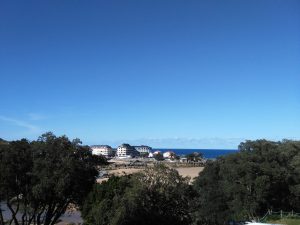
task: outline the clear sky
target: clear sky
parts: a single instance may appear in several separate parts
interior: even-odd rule
[[[124,141],[134,144],[149,144],[156,147],[235,148],[240,141],[247,139],[267,138],[276,140],[284,138],[300,139],[300,1],[282,0],[194,1],[160,0],[79,1],[75,0],[24,1],[4,0],[0,2],[0,137],[9,140],[25,137],[31,140],[36,138],[45,131],[52,131],[57,135],[65,134],[71,138],[79,137],[85,144],[107,144],[116,145]]]

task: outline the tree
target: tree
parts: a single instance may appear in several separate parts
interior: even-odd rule
[[[0,139],[0,145],[6,144],[10,143],[9,142],[1,138]]]
[[[0,195],[5,202],[12,214],[9,224],[13,223],[16,225],[39,224],[50,225],[55,224],[61,216],[71,204],[80,205],[94,184],[98,173],[96,167],[99,161],[92,156],[90,147],[82,146],[78,140],[70,141],[66,136],[57,137],[51,133],[45,133],[36,141],[30,142],[24,139],[18,141],[12,142],[5,146],[1,145],[0,150],[0,169],[1,173],[0,178]]]
[[[282,210],[286,211],[299,210],[299,199],[300,175],[299,166],[300,142],[292,141],[273,142],[264,140],[259,140],[255,141],[247,141],[240,144],[238,153],[222,157],[213,162],[208,163],[204,170],[196,180],[193,185],[198,194],[195,200],[193,216],[196,224],[210,225],[211,224],[219,225],[227,223],[230,220],[247,220],[256,219],[264,215],[269,209],[276,211]]]
[[[100,225],[104,224],[119,225],[135,225],[160,224],[164,225],[173,224],[189,224],[191,220],[188,212],[189,208],[189,202],[188,200],[192,193],[191,187],[189,185],[189,179],[181,177],[176,170],[168,168],[162,165],[156,165],[155,167],[146,169],[145,172],[133,175],[120,177],[111,177],[108,181],[101,184],[97,184],[94,189],[90,194],[85,203],[82,212],[85,224],[90,225]]]
[[[197,194],[192,203],[191,212],[193,216],[193,220],[194,224],[205,225],[218,225],[225,224],[229,219],[231,213],[227,204],[227,199],[222,188],[222,182],[220,178],[220,167],[222,163],[221,159],[214,162],[209,161],[206,165],[200,176],[196,178],[195,183],[194,181],[193,186]]]
[[[84,224],[88,225],[105,224],[110,224],[113,217],[115,217],[114,213],[120,202],[120,200],[124,195],[124,194],[129,187],[132,186],[131,175],[128,175],[119,177],[113,176],[108,180],[100,184],[95,184],[93,189],[86,199],[81,210],[82,217],[84,218]]]
[[[148,152],[142,152],[144,153],[140,153],[140,156],[143,158],[148,158],[149,154]]]
[[[137,174],[136,180],[141,184],[143,192],[142,193],[144,197],[142,203],[142,208],[148,209],[138,213],[143,215],[142,219],[140,224],[188,224],[191,222],[189,214],[189,201],[193,194],[191,187],[189,184],[190,178],[185,178],[179,175],[177,170],[168,167],[162,164],[159,164],[154,167],[145,169],[144,173]],[[145,220],[150,222],[145,223]]]
[[[19,203],[26,198],[29,191],[25,192],[31,184],[31,181],[29,177],[32,169],[32,154],[29,142],[23,139],[19,141],[14,141],[8,144],[0,145],[0,195],[0,199],[5,202],[6,205],[12,213],[12,217],[10,223],[14,222],[15,224],[19,224],[17,217],[17,213],[19,212],[21,204]],[[1,222],[4,223],[2,213],[1,211]]]
[[[187,159],[187,161],[194,162],[198,162],[202,161],[203,156],[202,153],[196,152],[188,154],[185,156]]]
[[[160,153],[156,153],[158,154],[153,154],[153,158],[158,161],[163,161],[164,159],[163,155]]]

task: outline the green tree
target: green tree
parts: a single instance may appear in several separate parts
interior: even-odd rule
[[[189,207],[189,197],[193,193],[189,184],[189,179],[181,177],[176,170],[170,169],[162,165],[158,165],[153,168],[149,168],[144,172],[129,176],[111,178],[105,183],[96,185],[93,192],[89,196],[84,205],[82,213],[86,225],[103,225],[101,224],[121,225],[166,224],[189,224],[191,221],[188,211]]]
[[[231,213],[229,208],[227,204],[227,199],[224,193],[222,185],[222,181],[220,175],[220,169],[222,162],[221,158],[213,163],[211,161],[207,163],[205,168],[199,177],[198,176],[193,184],[193,186],[197,194],[192,203],[191,212],[193,216],[193,223],[201,225],[217,225],[226,224],[230,217]]]
[[[203,158],[203,157],[202,153],[196,152],[188,154],[185,156],[187,159],[187,161],[194,162],[201,162]]]
[[[147,158],[149,155],[150,154],[146,152],[144,153],[140,153],[140,156],[144,158]]]
[[[154,154],[153,157],[155,160],[159,161],[163,161],[164,159],[163,155],[160,153],[156,153],[158,154]]]
[[[29,142],[24,139],[18,141],[12,142],[7,145],[1,145],[0,150],[0,195],[5,202],[12,214],[9,224],[14,223],[15,225],[36,224],[52,225],[56,223],[61,215],[64,213],[70,204],[80,205],[94,184],[98,173],[96,167],[98,160],[93,157],[90,148],[86,146],[82,146],[78,140],[70,141],[66,136],[57,137],[51,133],[46,133],[40,137],[37,141]]]
[[[28,190],[32,183],[30,178],[30,174],[32,170],[33,164],[31,155],[32,153],[30,144],[27,140],[23,139],[22,140],[10,142],[9,144],[0,145],[0,193],[1,199],[6,205],[12,213],[12,217],[10,223],[14,222],[15,224],[19,224],[16,216],[19,211],[21,206],[21,202],[30,195],[30,190]],[[2,214],[1,216],[2,223],[4,223]]]
[[[285,140],[281,142],[274,142],[263,140],[247,141],[239,145],[240,152],[223,157],[209,163],[201,174],[194,183],[194,187],[198,194],[194,204],[196,209],[193,213],[194,219],[196,224],[224,224],[230,220],[239,220],[256,219],[262,216],[270,209],[276,211],[281,210],[290,211],[299,209],[299,181],[300,177],[299,168],[299,142]]]

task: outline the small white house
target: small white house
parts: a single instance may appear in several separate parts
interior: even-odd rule
[[[162,154],[160,150],[159,152],[158,150],[154,152],[153,153],[153,157],[155,155]]]
[[[166,151],[168,152],[163,153],[163,157],[169,159],[173,158],[177,155],[175,153],[171,151]]]

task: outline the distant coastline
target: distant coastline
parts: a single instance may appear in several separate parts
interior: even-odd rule
[[[168,151],[172,151],[176,154],[180,156],[182,155],[186,155],[195,152],[202,153],[203,157],[209,159],[215,159],[220,156],[226,155],[238,152],[238,150],[236,149],[188,149],[184,148],[180,149],[176,148],[153,148],[153,152],[154,151],[158,150],[164,152]]]

